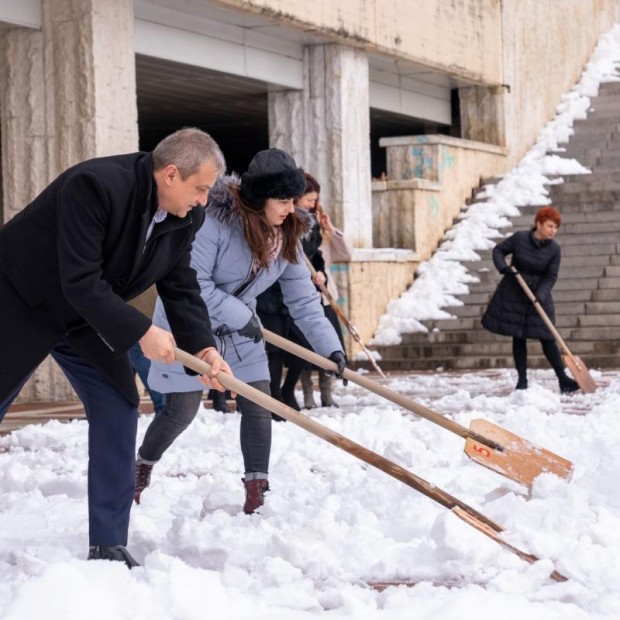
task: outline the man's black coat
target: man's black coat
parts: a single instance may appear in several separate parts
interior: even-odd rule
[[[519,231],[495,246],[492,255],[495,267],[502,273],[507,267],[505,256],[512,255],[511,263],[521,274],[551,321],[555,323],[555,310],[551,291],[557,279],[561,260],[561,248],[554,240],[541,241],[536,239],[532,231]],[[515,278],[507,273],[500,282],[490,302],[482,319],[483,326],[491,332],[521,338],[531,338],[547,340],[554,340],[553,336]]]
[[[139,153],[93,159],[70,168],[49,185],[33,202],[0,229],[0,403],[44,358],[64,335],[83,358],[106,375],[131,402],[137,405],[138,396],[133,375],[126,352],[151,326],[150,320],[126,303],[154,283],[163,301],[178,346],[193,353],[214,344],[208,313],[200,294],[195,272],[190,266],[190,249],[196,232],[204,221],[204,209],[198,205],[184,219],[169,215],[156,226],[149,240],[145,245],[147,231],[158,206],[157,189],[153,176],[151,154]]]

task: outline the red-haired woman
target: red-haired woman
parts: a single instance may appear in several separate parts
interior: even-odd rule
[[[515,233],[495,246],[492,255],[495,266],[503,276],[482,318],[482,325],[491,332],[513,337],[513,355],[518,375],[517,390],[527,388],[527,339],[539,339],[545,356],[557,375],[561,393],[570,393],[579,389],[578,384],[566,375],[559,348],[549,330],[513,275],[511,267],[515,267],[528,284],[551,321],[555,323],[555,311],[551,291],[557,279],[561,258],[560,246],[553,240],[561,223],[560,213],[555,207],[549,206],[537,210],[533,229]],[[511,265],[507,265],[506,258],[511,255]]]

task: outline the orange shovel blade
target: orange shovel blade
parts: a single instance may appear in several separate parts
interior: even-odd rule
[[[589,372],[587,367],[583,361],[577,356],[564,355],[563,360],[570,371],[574,379],[584,393],[591,393],[596,390],[597,386]]]
[[[518,436],[494,424],[483,419],[472,420],[470,430],[475,432],[502,445],[504,449],[502,453],[470,438],[466,438],[465,451],[468,457],[480,464],[522,484],[530,488],[535,478],[542,473],[551,473],[567,480],[571,478],[573,470],[573,464],[569,461]]]

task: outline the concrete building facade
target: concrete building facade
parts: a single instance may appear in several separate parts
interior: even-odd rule
[[[363,338],[369,338],[384,307],[411,283],[416,265],[431,254],[479,179],[504,173],[524,154],[555,110],[560,98],[577,80],[600,35],[609,30],[618,18],[618,0],[313,0],[19,0],[0,0],[0,127],[1,145],[0,222],[8,221],[63,169],[86,158],[150,148],[163,136],[184,125],[198,125],[211,133],[221,144],[231,169],[241,172],[256,150],[273,145],[287,150],[321,181],[323,203],[355,249],[353,262],[335,267],[344,305]],[[22,399],[65,399],[72,394],[49,361],[41,367],[22,394]]]

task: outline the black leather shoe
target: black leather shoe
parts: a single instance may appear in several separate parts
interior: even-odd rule
[[[114,546],[91,546],[89,549],[88,560],[101,560],[120,561],[125,563],[128,568],[137,567],[141,565],[135,560],[124,546],[118,545]]]

